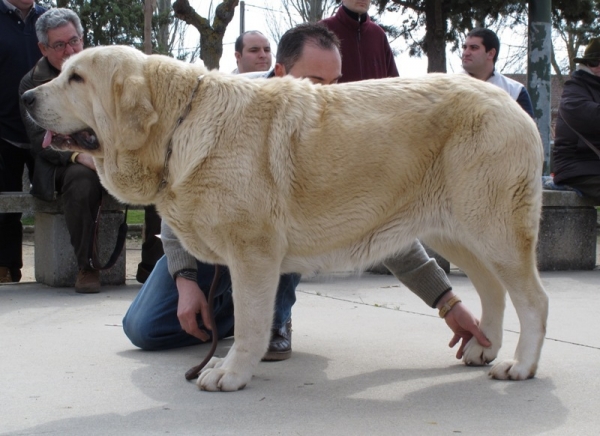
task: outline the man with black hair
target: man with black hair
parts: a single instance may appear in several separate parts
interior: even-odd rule
[[[500,48],[500,42],[496,33],[489,29],[483,28],[477,28],[469,32],[463,45],[462,64],[464,71],[473,77],[480,80],[486,81],[503,89],[534,119],[532,102],[528,93],[524,86],[520,83],[501,74],[495,68]]]
[[[235,54],[237,67],[232,73],[239,74],[260,71],[267,71],[271,68],[272,58],[270,44],[267,38],[261,32],[254,30],[243,32],[236,40],[235,45]]]

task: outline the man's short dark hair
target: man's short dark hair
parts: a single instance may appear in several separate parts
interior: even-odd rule
[[[282,36],[277,48],[276,63],[283,65],[288,73],[300,57],[304,47],[308,43],[314,44],[317,47],[326,50],[340,49],[340,42],[336,35],[321,24],[309,23],[302,23],[290,29]]]
[[[243,33],[239,35],[235,42],[235,52],[239,52],[241,54],[243,53],[244,43],[244,37],[249,34],[256,34],[264,36],[260,31],[255,30],[251,30]]]
[[[488,52],[492,49],[495,49],[496,51],[493,61],[495,65],[498,58],[500,47],[500,42],[498,37],[496,33],[489,29],[485,28],[475,28],[468,33],[467,38],[472,37],[478,37],[482,38],[482,42],[485,48],[485,51]]]

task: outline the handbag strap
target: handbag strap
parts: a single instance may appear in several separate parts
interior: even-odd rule
[[[588,140],[580,133],[572,127],[571,126],[567,121],[563,115],[561,110],[559,107],[559,113],[562,119],[569,128],[578,135],[581,140],[600,158],[600,150]]]

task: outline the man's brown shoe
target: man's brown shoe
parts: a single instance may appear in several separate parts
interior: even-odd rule
[[[278,329],[273,329],[271,333],[271,337],[268,350],[264,357],[261,359],[264,361],[282,361],[290,358],[292,350],[291,345],[292,324],[290,318],[285,325]]]
[[[13,282],[11,274],[9,268],[5,267],[0,267],[0,283],[9,283]]]
[[[100,291],[100,286],[99,271],[90,269],[80,269],[77,277],[75,285],[75,289],[77,293],[86,293],[84,294],[99,293]]]

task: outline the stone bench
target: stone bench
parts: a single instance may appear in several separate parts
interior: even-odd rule
[[[56,201],[48,202],[40,200],[25,192],[1,192],[0,197],[0,213],[25,213],[30,212],[35,215],[35,230],[34,235],[35,253],[34,264],[36,281],[54,287],[73,287],[78,271],[78,267],[70,240],[63,211],[63,203],[60,196]],[[105,263],[113,252],[116,242],[119,226],[123,220],[123,209],[126,207],[105,192],[102,202],[102,208],[97,243],[100,262]],[[102,285],[120,285],[125,283],[126,250],[124,249],[113,267],[100,273],[100,280]]]
[[[572,191],[565,191],[543,190],[543,208],[537,247],[538,269],[542,271],[575,270],[593,270],[596,265],[597,228],[597,212],[594,199],[581,197]]]
[[[580,197],[575,191],[543,190],[543,206],[538,239],[537,252],[538,270],[543,271],[584,270],[593,270],[596,264],[597,228],[597,212],[594,199]],[[446,273],[450,273],[450,262],[425,245],[428,256],[435,258],[438,264]],[[389,270],[380,264],[373,267],[368,271],[381,274],[389,274]]]

